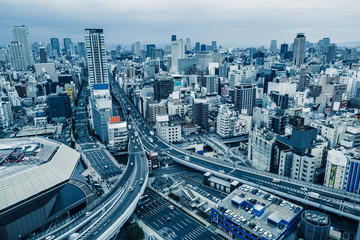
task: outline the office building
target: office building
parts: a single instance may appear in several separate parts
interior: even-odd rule
[[[296,67],[300,68],[300,66],[304,63],[305,55],[305,46],[306,38],[304,34],[305,33],[298,33],[296,38],[294,40],[293,59],[293,63]]]
[[[220,78],[216,76],[211,76],[207,75],[206,77],[205,75],[206,83],[206,89],[208,94],[219,94]]]
[[[182,39],[178,40],[176,40],[176,35],[174,35],[172,36],[171,49],[171,69],[172,67],[173,71],[178,72],[178,60],[181,59],[185,58],[185,47],[184,43]]]
[[[285,59],[285,55],[288,51],[288,44],[284,43],[285,44],[281,44],[280,53],[280,55],[281,59]]]
[[[300,220],[303,209],[301,206],[287,202],[283,199],[277,197],[275,198],[266,192],[247,185],[243,185],[231,193],[219,203],[212,207],[211,208],[211,222],[217,224],[220,229],[230,236],[228,238],[237,239],[251,239],[274,240],[282,239],[290,234],[296,227]],[[260,192],[260,195],[256,194]]]
[[[270,51],[272,52],[276,52],[277,50],[277,41],[275,40],[271,40],[270,45]]]
[[[299,91],[303,92],[304,91],[309,87],[310,82],[310,78],[307,72],[307,69],[306,68],[302,68],[300,69],[299,80]]]
[[[360,158],[358,153],[356,153],[349,156],[348,155],[348,159],[346,175],[345,191],[352,193],[359,194],[360,194]]]
[[[10,42],[12,43],[8,44],[8,49],[10,61],[11,65],[14,70],[26,70],[27,68],[27,64],[25,58],[25,51],[24,46],[20,43],[16,41],[12,41]]]
[[[289,96],[288,94],[284,94],[284,95],[279,94],[279,92],[275,91],[271,91],[270,93],[270,97],[271,99],[279,108],[284,110],[288,108],[289,102]]]
[[[246,84],[248,85],[243,85],[235,86],[234,95],[234,103],[236,108],[240,113],[245,114],[252,115],[253,113],[253,108],[255,107],[256,93],[256,85],[254,84]]]
[[[174,83],[172,79],[168,77],[161,77],[161,76],[153,82],[154,92],[154,98],[156,101],[160,101],[162,99],[167,99],[169,96],[174,90]]]
[[[9,101],[0,100],[0,129],[4,129],[12,125],[13,124],[14,118],[13,116],[12,105]]]
[[[346,177],[347,173],[346,173],[348,161],[347,157],[340,151],[333,149],[331,149],[328,153],[326,167],[324,182],[324,186],[337,189],[343,190],[345,185]]]
[[[284,80],[285,81],[276,81],[268,82],[267,91],[268,94],[270,95],[273,91],[277,92],[281,95],[289,94],[287,95],[291,98],[294,98],[296,95],[297,84],[294,82],[292,82]]]
[[[195,52],[199,52],[200,50],[200,42],[196,42],[195,45]]]
[[[120,116],[115,116],[117,117],[112,117],[110,118],[110,122],[108,124],[108,134],[109,144],[108,146],[116,151],[123,151],[127,149],[128,147],[128,142],[129,140],[127,128],[127,122],[125,121],[121,121]]]
[[[192,50],[191,45],[191,43],[190,38],[186,38],[185,45],[185,50],[187,51],[191,51]]]
[[[211,50],[213,51],[217,50],[217,42],[216,41],[212,41],[211,46]]]
[[[275,148],[275,153],[274,165],[278,165],[278,174],[299,180],[309,182],[313,182],[315,174],[315,169],[321,166],[325,150],[327,146],[326,141],[317,143],[317,134],[318,130],[309,126],[300,126],[298,127],[288,128],[291,134],[287,136],[278,136]]]
[[[30,40],[29,32],[27,27],[23,25],[21,26],[16,26],[12,27],[12,33],[13,41],[16,41],[20,43],[23,47],[23,52],[25,64],[25,67],[28,68],[28,67],[33,65],[34,63],[32,53],[32,48]]]
[[[151,102],[147,101],[146,105],[147,104],[146,108],[147,108],[146,112],[146,116],[147,120],[151,123],[155,123],[156,121],[156,116],[158,115],[162,115],[167,113],[167,110],[165,105],[161,102]]]
[[[52,56],[59,57],[61,56],[60,50],[60,46],[59,39],[57,38],[51,38],[50,40],[51,42]]]
[[[146,46],[146,56],[150,58],[154,58],[154,54],[155,48],[156,50],[155,44],[149,44],[147,45]]]
[[[48,95],[47,99],[47,103],[49,108],[49,111],[50,121],[55,122],[66,122],[67,120],[68,119],[72,117],[72,113],[71,100],[69,96],[66,92],[61,92],[57,94],[52,94]]]
[[[235,111],[228,106],[224,105],[220,105],[219,111],[216,122],[216,132],[220,137],[225,138],[233,137],[247,134],[250,132],[252,124],[252,117],[250,116],[244,115],[240,115]]]
[[[86,59],[86,51],[85,42],[78,42],[77,49],[79,57],[82,58]]]
[[[277,135],[273,132],[255,128],[254,130],[249,132],[248,155],[248,159],[252,167],[256,169],[269,172],[274,165],[273,160],[274,148]]]
[[[138,41],[136,42],[135,43],[131,45],[132,54],[139,56],[140,56],[140,42]]]
[[[63,39],[64,45],[64,51],[67,53],[65,54],[71,55],[73,52],[73,44],[70,38],[65,38]]]
[[[206,100],[204,99],[194,99],[194,101],[192,107],[192,117],[193,123],[199,126],[203,129],[207,130],[209,126],[208,119],[208,113],[209,115],[208,108],[209,106]]]
[[[85,43],[87,55],[88,69],[89,77],[88,75],[89,86],[92,88],[94,84],[105,84],[109,82],[107,64],[105,41],[104,35],[102,29],[85,29],[87,32],[85,36]]]
[[[336,57],[337,45],[335,44],[329,44],[327,48],[327,52],[326,61],[327,63],[331,63]]]
[[[200,51],[204,51],[202,52],[207,51],[207,47],[206,44],[201,44],[200,49]]]
[[[182,137],[181,130],[181,126],[178,124],[171,123],[169,119],[169,115],[165,114],[161,114],[156,116],[156,130],[158,135],[167,142],[170,143],[176,143],[181,141]]]
[[[39,49],[40,63],[47,63],[47,58],[46,49],[44,47],[40,47]]]
[[[112,100],[110,95],[109,84],[93,84],[93,92],[91,100],[91,105],[92,115],[91,113],[92,120],[92,124],[95,134],[97,134],[103,142],[108,142],[109,138],[108,129],[108,124],[112,115],[113,110],[112,107]]]
[[[303,239],[306,240],[327,240],[329,239],[329,235],[331,222],[329,217],[324,213],[319,212],[314,210],[306,210],[301,214],[300,230],[303,235]]]

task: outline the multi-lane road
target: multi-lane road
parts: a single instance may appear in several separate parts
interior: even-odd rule
[[[189,167],[205,172],[209,171],[215,175],[229,179],[233,179],[238,181],[256,186],[266,191],[272,192],[286,198],[305,203],[309,205],[335,213],[358,221],[360,220],[360,199],[357,195],[325,188],[320,186],[291,179],[268,173],[266,173],[243,167],[239,167],[223,162],[223,163],[207,158],[187,152],[165,142],[156,135],[153,135],[151,127],[137,111],[117,82],[110,76],[111,80],[112,90],[117,102],[121,104],[123,109],[128,109],[129,114],[133,116],[139,128],[139,133],[145,148],[150,150],[154,149],[158,149],[178,162]],[[309,197],[308,192],[320,193],[319,199],[314,199]],[[273,178],[280,178],[281,182],[273,182]],[[308,189],[304,191],[304,185]]]

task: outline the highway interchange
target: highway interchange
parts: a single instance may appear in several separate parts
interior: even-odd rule
[[[339,191],[331,191],[324,187],[293,180],[283,180],[277,184],[273,182],[273,177],[278,177],[277,175],[267,174],[250,169],[242,168],[235,168],[235,166],[224,163],[215,162],[214,160],[191,154],[166,143],[156,135],[152,136],[151,131],[153,131],[149,125],[138,112],[115,80],[110,75],[112,90],[117,102],[121,104],[123,109],[128,109],[128,112],[137,120],[137,124],[139,128],[139,133],[145,148],[149,150],[158,149],[181,164],[191,167],[204,172],[209,171],[218,176],[236,180],[256,186],[267,191],[275,193],[283,197],[297,201],[304,202],[315,207],[322,209],[359,221],[360,219],[360,210],[359,197],[354,194],[346,194],[352,198],[344,197],[345,194]],[[320,199],[315,199],[309,198],[307,192],[320,193]],[[302,190],[305,184],[307,191]],[[152,140],[148,141],[150,137]]]

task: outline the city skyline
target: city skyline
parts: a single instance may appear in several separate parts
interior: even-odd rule
[[[317,0],[317,1],[288,2],[280,0],[269,3],[261,1],[255,1],[250,3],[242,1],[228,1],[222,4],[218,1],[196,2],[184,1],[180,3],[159,0],[150,3],[141,1],[122,2],[108,1],[94,6],[92,2],[69,1],[63,0],[47,6],[41,1],[33,1],[29,3],[22,1],[4,1],[0,12],[4,20],[0,21],[1,46],[11,41],[11,27],[15,25],[25,25],[29,27],[31,41],[48,41],[53,37],[65,38],[70,37],[73,42],[84,41],[83,35],[85,27],[98,28],[103,28],[107,38],[107,45],[113,45],[118,44],[129,45],[135,42],[161,44],[170,43],[170,36],[174,34],[183,39],[189,37],[193,43],[197,41],[209,44],[215,39],[219,45],[238,47],[264,46],[268,47],[270,40],[275,39],[280,43],[284,42],[291,43],[297,32],[305,32],[308,41],[316,42],[324,37],[330,37],[333,42],[338,43],[360,41],[360,28],[357,23],[360,19],[360,4],[352,0],[348,0],[346,5],[342,2]]]

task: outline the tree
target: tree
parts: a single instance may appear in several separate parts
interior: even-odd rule
[[[126,239],[133,240],[143,240],[144,238],[144,233],[142,229],[136,224],[137,225],[131,225],[126,228]]]

